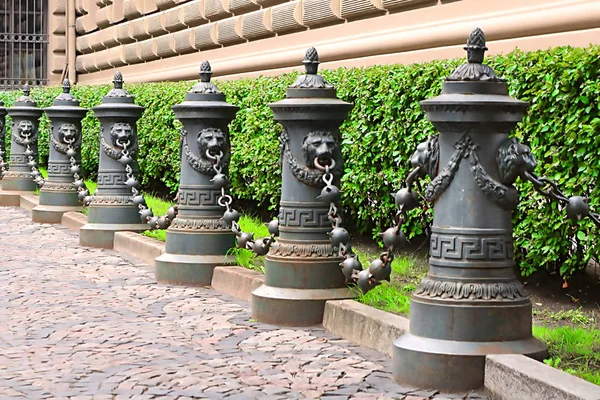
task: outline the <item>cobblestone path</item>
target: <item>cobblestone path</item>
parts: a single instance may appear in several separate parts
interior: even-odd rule
[[[0,399],[191,399],[283,399],[312,398],[335,399],[391,399],[463,398],[404,388],[392,383],[390,361],[386,357],[334,337],[319,327],[307,329],[287,329],[256,323],[251,318],[249,306],[210,290],[162,286],[155,283],[152,270],[111,251],[78,247],[78,235],[61,226],[32,224],[28,212],[18,208],[0,207]]]

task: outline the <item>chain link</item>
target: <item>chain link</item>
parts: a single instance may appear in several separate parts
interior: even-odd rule
[[[91,200],[89,196],[89,191],[83,179],[79,174],[81,171],[81,165],[78,164],[75,155],[77,154],[73,144],[77,140],[74,137],[70,138],[65,137],[64,140],[67,146],[66,156],[69,157],[70,165],[70,170],[72,174],[73,178],[73,184],[77,191],[78,196],[78,200],[87,206]]]
[[[31,144],[32,140],[30,138],[32,134],[30,133],[23,133],[22,131],[21,135],[23,138],[23,143],[26,146],[25,155],[28,159],[28,165],[31,169],[31,175],[36,184],[41,188],[45,182],[41,175],[41,174],[37,168],[38,164],[34,158],[35,154],[31,148]]]
[[[134,161],[128,149],[131,143],[129,140],[122,142],[117,138],[116,145],[122,148],[121,152],[121,156],[118,161],[125,166],[125,168],[127,179],[125,183],[130,189],[132,193],[132,201],[137,206],[142,222],[148,224],[150,229],[167,229],[176,217],[178,212],[177,207],[170,207],[165,216],[156,217],[147,205],[144,197],[139,190],[140,186],[139,182],[136,176],[134,175],[132,165]]]

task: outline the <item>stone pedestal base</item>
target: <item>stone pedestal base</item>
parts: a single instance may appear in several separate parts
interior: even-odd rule
[[[111,224],[89,223],[81,227],[79,234],[79,244],[82,246],[113,249],[114,237],[115,232],[123,231],[140,232],[148,230],[149,228],[147,224]]]
[[[37,223],[41,223],[56,224],[61,223],[62,215],[66,212],[80,212],[83,207],[65,206],[40,205],[35,206],[32,210],[32,221]]]
[[[393,343],[393,374],[395,381],[401,385],[426,389],[433,389],[445,392],[461,392],[481,388],[484,384],[485,357],[489,354],[522,354],[540,360],[548,356],[547,348],[542,342],[532,337],[521,340],[498,342],[483,342],[455,341],[427,338],[416,336],[407,332]]]
[[[213,271],[215,267],[235,263],[235,256],[207,255],[189,255],[165,253],[156,258],[155,263],[155,275],[156,279],[159,283],[185,286],[210,286],[212,281]]]
[[[34,192],[37,187],[37,185],[32,178],[18,177],[12,177],[9,172],[2,180],[2,189],[6,191],[22,191],[31,193]]]
[[[349,288],[321,289],[300,289],[273,287],[263,285],[252,292],[252,317],[260,322],[274,325],[297,326],[297,327],[318,325],[322,323],[325,305],[325,301],[354,298],[357,294]]]

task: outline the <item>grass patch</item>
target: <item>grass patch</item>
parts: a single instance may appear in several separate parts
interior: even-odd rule
[[[546,343],[549,349],[550,357],[543,362],[547,364],[595,384],[600,386],[600,330],[591,328],[563,326],[559,327],[533,326],[533,335],[545,343]]]

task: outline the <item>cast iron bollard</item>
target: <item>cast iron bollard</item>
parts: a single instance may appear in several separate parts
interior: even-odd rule
[[[48,165],[48,178],[40,190],[39,205],[32,209],[32,221],[40,223],[60,223],[63,213],[70,211],[77,211],[82,208],[78,197],[77,188],[73,183],[73,175],[71,157],[79,165],[81,161],[82,128],[81,123],[86,114],[87,110],[79,106],[79,102],[70,92],[71,88],[69,80],[64,80],[63,85],[63,93],[57,96],[50,107],[44,110],[50,121],[50,147]]]
[[[513,185],[516,178],[536,166],[528,149],[507,135],[522,118],[529,104],[509,97],[506,80],[497,77],[489,66],[482,64],[486,49],[484,33],[476,28],[469,36],[467,43],[468,63],[461,65],[443,84],[441,96],[421,102],[421,106],[440,134],[419,145],[411,161],[415,169],[409,178],[408,187],[400,190],[395,198],[402,213],[417,206],[417,198],[411,187],[415,177],[429,175],[432,179],[425,191],[425,198],[434,204],[434,222],[431,230],[429,272],[416,289],[411,298],[410,330],[394,342],[393,364],[395,381],[403,384],[452,392],[478,388],[483,385],[485,355],[490,354],[515,353],[540,358],[547,354],[546,347],[532,336],[532,309],[530,301],[514,272],[511,212],[518,202],[519,194]]]
[[[23,96],[19,97],[11,108],[7,109],[8,114],[12,119],[11,132],[11,143],[10,168],[4,176],[2,183],[2,189],[5,191],[26,191],[33,192],[37,187],[37,181],[41,180],[39,171],[37,171],[38,145],[38,131],[39,119],[42,114],[42,110],[37,108],[37,104],[30,96],[30,88],[28,84],[25,84],[23,90]]]
[[[317,74],[319,60],[315,49],[310,47],[303,62],[307,71],[287,90],[287,99],[270,105],[277,120],[285,126],[281,136],[282,192],[279,214],[279,240],[273,243],[265,259],[265,284],[253,291],[252,300],[252,314],[258,321],[279,325],[308,326],[321,323],[326,300],[352,298],[351,290],[347,288],[340,264],[343,259],[338,250],[347,243],[347,232],[340,226],[341,220],[335,207],[327,198],[318,198],[326,187],[338,192],[331,182],[338,184],[343,171],[339,127],[346,118],[353,105],[336,98],[336,90]],[[334,202],[338,202],[337,192]]]
[[[176,116],[183,124],[181,131],[181,174],[177,205],[178,214],[167,230],[166,243],[166,252],[156,258],[155,273],[158,282],[191,286],[205,286],[211,283],[214,267],[235,261],[234,257],[225,255],[235,242],[235,236],[227,222],[223,218],[222,203],[227,196],[223,190],[228,180],[221,178],[227,175],[230,156],[230,146],[228,126],[239,108],[226,102],[226,98],[210,80],[212,74],[210,64],[206,61],[201,64],[200,75],[201,81],[188,91],[184,102],[172,107]]]
[[[114,87],[103,99],[102,104],[93,108],[94,114],[100,121],[101,125],[99,142],[100,152],[100,158],[98,174],[98,186],[93,196],[86,198],[84,202],[89,205],[88,212],[88,223],[80,229],[80,245],[95,247],[113,248],[114,232],[121,231],[141,232],[149,229],[147,224],[141,222],[138,207],[131,196],[132,190],[128,185],[130,182],[125,165],[121,162],[125,148],[134,160],[131,167],[133,173],[137,175],[137,165],[135,161],[135,154],[137,147],[136,122],[143,112],[143,108],[134,104],[134,99],[123,87],[123,78],[121,72],[116,72],[113,79]]]
[[[6,161],[6,144],[5,140],[6,140],[5,136],[6,132],[5,128],[6,122],[5,118],[7,114],[7,111],[2,101],[0,101],[0,182],[4,176],[6,172],[8,167],[8,163]]]

